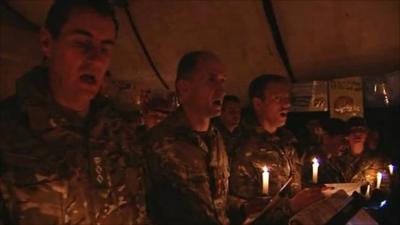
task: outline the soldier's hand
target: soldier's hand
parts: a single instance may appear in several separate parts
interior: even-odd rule
[[[322,190],[325,187],[315,187],[311,188],[306,188],[299,192],[292,198],[289,200],[291,208],[294,214],[295,213],[296,213],[302,209],[317,201],[324,199],[324,194],[323,196]]]

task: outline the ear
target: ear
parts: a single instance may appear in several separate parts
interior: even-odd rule
[[[51,51],[53,39],[51,35],[47,29],[43,28],[41,28],[40,33],[40,41],[41,47],[43,52],[47,59],[48,58],[51,56]]]
[[[260,98],[256,97],[254,97],[253,99],[252,97],[251,103],[252,101],[252,105],[255,111],[259,111],[261,109],[262,101]]]
[[[182,98],[185,98],[190,90],[190,83],[186,80],[178,80],[176,83],[176,88],[179,94]]]

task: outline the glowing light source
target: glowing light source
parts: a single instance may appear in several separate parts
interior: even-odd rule
[[[318,183],[318,171],[319,163],[317,159],[317,158],[314,157],[312,161],[313,162],[312,165],[312,182],[314,183]]]

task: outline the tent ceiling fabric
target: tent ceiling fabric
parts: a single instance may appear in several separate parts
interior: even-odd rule
[[[332,77],[355,75],[377,75],[390,72],[399,69],[400,59],[400,1],[383,1],[368,0],[364,1],[274,1],[274,8],[283,39],[286,46],[294,74],[299,80],[324,79]]]
[[[248,84],[255,77],[263,73],[287,74],[275,46],[270,27],[265,16],[262,1],[129,1],[129,10],[146,47],[155,65],[172,90],[173,89],[177,63],[180,57],[185,53],[192,50],[207,49],[216,52],[227,65],[228,74],[227,91],[245,98]],[[325,79],[353,75],[379,75],[400,69],[400,1],[272,1],[281,35],[288,54],[295,78],[299,81],[315,79]],[[118,79],[131,80],[139,86],[155,89],[163,89],[130,27],[127,16],[122,9],[118,7],[117,11],[121,27],[111,68],[112,74]],[[35,33],[18,30],[17,34],[25,36],[20,38],[8,37],[4,38],[5,33],[19,28],[11,26],[11,22],[4,21],[2,16],[1,29],[7,32],[1,32],[1,55],[0,82],[6,78],[13,83],[23,70],[28,70],[33,64],[38,62],[39,49],[31,47],[37,44]],[[51,1],[10,0],[9,5],[30,20],[37,24],[42,24]],[[13,70],[2,57],[11,55],[17,61],[22,59],[27,62]],[[22,46],[27,47],[32,56],[22,51],[14,51],[7,46]],[[0,98],[12,93],[0,91]]]

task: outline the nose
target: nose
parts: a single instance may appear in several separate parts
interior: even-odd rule
[[[290,108],[291,106],[291,102],[290,97],[284,97],[282,98],[281,99],[281,103],[282,107],[286,108]]]
[[[107,62],[108,58],[109,59],[108,55],[104,53],[103,49],[101,47],[97,47],[93,46],[87,53],[87,57],[88,61],[93,62],[102,63]]]
[[[216,89],[218,94],[223,95],[223,97],[226,93],[225,90],[225,83],[223,82],[218,82],[217,88]]]

